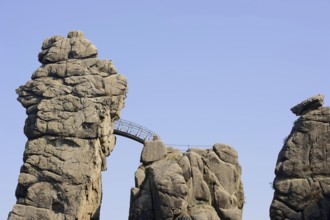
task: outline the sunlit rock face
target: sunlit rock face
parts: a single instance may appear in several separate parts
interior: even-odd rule
[[[330,219],[330,107],[322,107],[324,97],[321,95],[317,95],[306,100],[291,109],[294,114],[300,116],[295,123],[290,134],[285,140],[284,145],[279,154],[275,171],[276,177],[273,183],[275,191],[273,200],[270,209],[270,216],[272,220],[288,219],[293,220],[313,220]]]
[[[227,145],[219,144],[215,144],[212,149],[202,149],[194,148],[190,149],[186,152],[182,152],[171,147],[166,147],[160,140],[146,141],[141,156],[141,164],[135,174],[135,186],[131,191],[131,196],[129,220],[167,220],[171,219],[182,220],[241,220],[244,201],[243,187],[241,180],[241,168],[238,162],[238,156],[235,150]]]
[[[111,152],[115,143],[113,132],[114,121],[120,117],[127,91],[127,85],[126,78],[122,75],[118,74],[111,60],[99,60],[97,48],[79,31],[71,31],[66,37],[58,36],[49,37],[42,43],[42,49],[38,57],[42,65],[32,74],[32,79],[17,89],[18,101],[26,108],[27,118],[25,123],[24,132],[28,139],[24,153],[23,161],[16,191],[17,202],[9,216],[10,220],[22,219],[69,220],[99,219],[99,213],[101,201],[101,171],[106,169],[106,158]]]

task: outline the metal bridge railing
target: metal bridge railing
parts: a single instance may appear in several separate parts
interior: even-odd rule
[[[120,119],[120,120],[115,121],[114,128],[114,134],[120,135],[137,141],[143,144],[145,140],[153,140],[154,136],[158,136],[156,133],[142,126],[127,120]]]

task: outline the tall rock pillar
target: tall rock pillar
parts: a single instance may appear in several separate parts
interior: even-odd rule
[[[317,95],[306,100],[291,109],[293,113],[300,116],[294,125],[290,134],[285,140],[284,145],[279,154],[275,171],[276,177],[273,183],[275,191],[273,200],[270,209],[270,216],[272,220],[280,220],[284,219],[297,220],[313,220],[330,219],[330,107],[323,107],[323,95]]]
[[[114,120],[118,119],[126,97],[127,85],[125,77],[118,74],[110,60],[98,60],[96,47],[78,31],[71,31],[67,37],[55,36],[48,38],[43,42],[42,50],[39,54],[39,60],[42,64],[33,74],[31,80],[17,89],[18,99],[25,108],[28,116],[25,123],[24,132],[28,139],[24,153],[23,161],[16,191],[17,202],[9,216],[9,220],[37,219],[48,220],[72,220],[99,219],[99,213],[102,195],[101,182],[101,171],[106,169],[106,158],[113,149],[115,142],[113,131]]]

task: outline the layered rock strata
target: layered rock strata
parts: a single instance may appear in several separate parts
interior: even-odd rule
[[[324,97],[321,95],[317,95],[306,100],[291,109],[294,114],[300,116],[294,125],[290,134],[285,140],[284,145],[279,154],[275,171],[276,177],[273,183],[275,191],[273,200],[270,209],[270,216],[272,220],[280,220],[284,219],[297,220],[311,220],[330,219],[330,123],[330,107],[322,107]]]
[[[203,219],[212,220],[241,220],[244,201],[243,188],[241,180],[241,168],[238,162],[236,151],[227,145],[219,144],[215,144],[212,149],[190,149],[186,152],[182,152],[171,147],[166,147],[160,140],[146,141],[141,156],[141,164],[135,175],[135,186],[131,191],[131,199],[129,220],[167,220],[171,219],[182,220],[199,220]]]
[[[43,42],[42,50],[39,54],[39,60],[42,64],[32,75],[32,79],[17,89],[18,99],[25,109],[28,116],[25,123],[24,132],[28,139],[24,153],[23,161],[16,191],[17,202],[9,216],[9,220],[37,219],[50,220],[71,220],[99,219],[99,214],[101,199],[101,171],[106,169],[106,158],[113,149],[115,142],[113,131],[114,120],[118,119],[126,97],[127,85],[125,77],[118,74],[111,60],[99,60],[97,48],[78,31],[72,31],[66,37],[56,36],[48,38]]]

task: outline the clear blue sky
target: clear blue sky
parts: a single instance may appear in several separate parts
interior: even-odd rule
[[[330,2],[326,0],[297,0],[197,1],[191,0],[141,1],[32,1],[2,0],[0,4],[0,17],[1,33],[0,40],[1,80],[1,118],[0,201],[0,219],[5,219],[15,202],[14,195],[26,139],[23,133],[25,111],[16,100],[15,88],[29,80],[32,73],[40,65],[36,59],[43,40],[52,35],[66,35],[68,31],[79,29],[99,48],[99,58],[112,59],[118,70],[128,78],[129,91],[122,117],[139,123],[157,132],[165,143],[211,145],[218,142],[233,145],[239,154],[239,160],[243,168],[243,181],[246,199],[243,220],[269,220],[268,213],[273,194],[270,184],[273,180],[276,159],[284,138],[290,132],[295,116],[288,110],[294,105],[308,97],[320,93],[326,94],[326,105],[329,105],[330,59]],[[108,159],[109,170],[103,173],[104,196],[101,219],[127,220],[130,188],[134,183],[134,171],[138,168],[141,145],[118,137],[118,143],[113,153]]]

